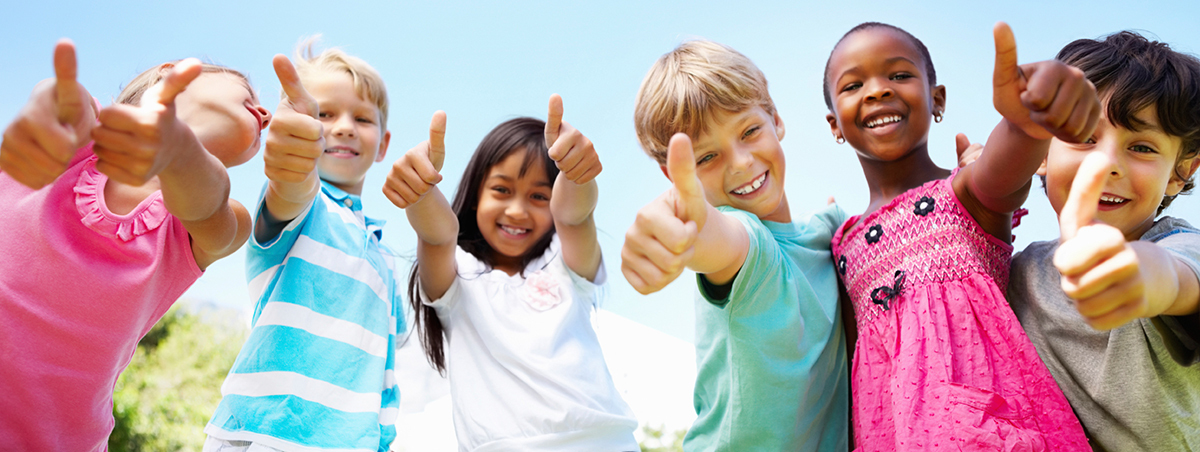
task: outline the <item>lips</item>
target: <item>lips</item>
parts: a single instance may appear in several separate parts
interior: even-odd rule
[[[752,181],[738,188],[731,191],[732,194],[745,196],[758,190],[766,182],[767,172],[764,172]]]
[[[889,114],[874,118],[870,120],[866,121],[867,128],[873,129],[882,126],[893,123],[899,122],[903,119],[900,115],[896,114]]]
[[[1118,208],[1129,202],[1130,199],[1108,193],[1104,193],[1100,196],[1099,203],[1099,208],[1102,210],[1109,210]]]
[[[530,229],[520,228],[504,225],[498,225],[501,230],[505,233],[516,238],[520,238],[525,236],[531,231]]]
[[[331,155],[337,157],[344,158],[348,158],[355,157],[360,155],[360,153],[349,147],[343,146],[336,146],[334,147],[325,149],[324,152],[327,155]]]

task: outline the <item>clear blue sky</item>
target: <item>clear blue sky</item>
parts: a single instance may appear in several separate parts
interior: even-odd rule
[[[384,239],[396,249],[411,254],[416,239],[404,216],[378,191],[391,162],[426,137],[430,115],[439,108],[449,114],[444,190],[451,192],[477,143],[497,123],[522,114],[545,118],[548,95],[559,92],[565,101],[565,118],[594,141],[606,169],[598,178],[601,196],[596,215],[609,276],[608,309],[688,341],[693,338],[692,277],[686,275],[658,295],[637,295],[620,274],[619,249],[637,210],[667,188],[667,181],[639,148],[632,127],[633,96],[652,61],[687,38],[702,37],[730,45],[753,59],[769,78],[771,93],[789,130],[783,144],[789,164],[786,185],[793,213],[813,211],[831,194],[852,214],[866,207],[867,193],[861,170],[848,145],[836,146],[829,132],[820,88],[823,65],[834,43],[847,30],[862,21],[882,21],[905,28],[926,43],[948,94],[946,120],[932,128],[930,139],[934,160],[946,167],[954,163],[953,136],[959,131],[981,141],[1000,118],[991,106],[992,24],[1003,19],[1014,28],[1021,62],[1049,59],[1068,41],[1128,29],[1143,30],[1185,52],[1200,52],[1200,5],[1195,2],[1057,1],[949,2],[655,2],[629,1],[577,2],[359,2],[334,8],[335,2],[288,1],[276,6],[244,1],[162,2],[139,0],[106,7],[96,2],[9,2],[1,20],[0,120],[7,125],[39,80],[52,76],[51,50],[58,37],[70,37],[77,43],[80,81],[106,105],[135,74],[162,61],[195,56],[248,72],[268,108],[274,110],[280,87],[269,62],[275,53],[291,54],[300,37],[321,32],[327,46],[337,46],[370,62],[382,73],[390,93],[392,144],[387,159],[369,172],[363,197],[368,214],[388,220]],[[212,266],[187,296],[248,309],[241,252]],[[1038,191],[1026,203],[1033,213],[1016,232],[1018,250],[1030,241],[1057,238],[1057,226],[1045,197]],[[260,158],[232,170],[233,197],[252,207],[265,180]],[[1200,198],[1183,198],[1167,212],[1200,225]]]

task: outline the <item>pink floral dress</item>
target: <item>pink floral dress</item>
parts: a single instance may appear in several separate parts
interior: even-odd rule
[[[908,191],[871,215],[851,217],[832,238],[832,251],[838,271],[854,308],[858,334],[852,365],[852,419],[856,446],[862,451],[970,450],[1009,451],[1091,451],[1079,422],[1004,298],[1012,246],[986,233],[960,204],[952,188],[953,173],[948,179],[935,180]]]

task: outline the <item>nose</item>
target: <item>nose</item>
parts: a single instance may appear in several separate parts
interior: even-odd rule
[[[1125,172],[1125,168],[1126,164],[1125,159],[1126,154],[1118,143],[1113,140],[1107,140],[1110,142],[1099,146],[1098,151],[1106,154],[1109,158],[1110,162],[1112,162],[1110,175],[1114,178],[1120,178]]]
[[[738,142],[729,152],[730,158],[729,157],[730,167],[735,173],[740,173],[749,169],[754,161],[753,150],[747,145]]]
[[[523,199],[516,199],[510,201],[505,207],[504,214],[509,217],[518,220],[525,220],[528,216],[528,210]]]
[[[256,106],[255,110],[258,114],[257,116],[260,122],[260,131],[266,129],[269,125],[271,121],[272,117],[271,112],[264,107],[260,106]]]
[[[883,82],[873,82],[864,87],[867,89],[866,96],[866,101],[878,101],[892,97],[894,93],[890,84]]]
[[[338,136],[353,137],[356,135],[355,128],[355,120],[353,115],[339,115],[334,121],[330,131],[333,135]]]

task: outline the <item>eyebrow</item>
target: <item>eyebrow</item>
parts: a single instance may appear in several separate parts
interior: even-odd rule
[[[493,174],[486,179],[500,179],[506,182],[512,183],[516,180],[510,176],[502,174]],[[547,181],[541,181],[534,183],[535,187],[552,187],[552,183]]]
[[[887,65],[893,64],[899,61],[902,61],[918,67],[917,63],[906,57],[902,56],[896,56],[884,60],[884,64]],[[855,66],[842,71],[833,82],[836,83],[840,82],[843,77],[850,73],[860,70],[860,66]]]

